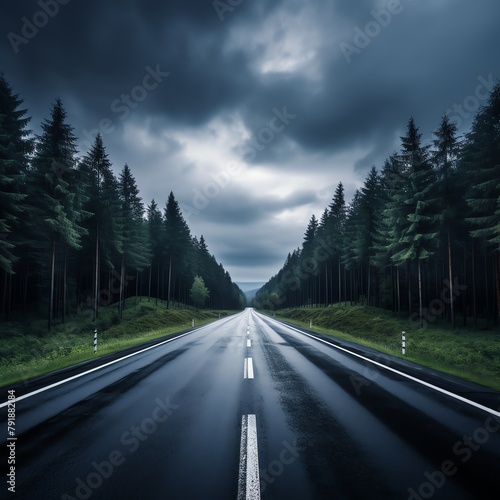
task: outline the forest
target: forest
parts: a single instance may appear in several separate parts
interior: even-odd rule
[[[371,168],[362,187],[356,190],[350,202],[346,203],[343,183],[338,184],[331,201],[319,218],[312,214],[301,246],[289,253],[281,270],[262,287],[253,302],[256,307],[270,309],[325,306],[336,303],[370,305],[408,316],[411,322],[422,327],[437,321],[447,322],[453,327],[468,324],[486,328],[498,325],[500,304],[500,83],[496,83],[484,106],[479,108],[468,131],[462,136],[457,136],[457,125],[445,114],[427,144],[422,144],[422,135],[412,116],[409,120],[399,149],[386,159],[381,169]]]
[[[125,164],[116,177],[101,135],[97,135],[88,152],[77,152],[74,128],[67,121],[67,113],[60,99],[56,99],[50,110],[50,115],[41,123],[41,134],[36,136],[28,128],[31,118],[23,107],[23,100],[16,94],[4,75],[0,75],[0,320],[9,321],[13,316],[31,312],[46,316],[49,331],[55,322],[64,322],[68,314],[91,312],[95,321],[102,306],[116,304],[121,316],[128,296],[145,296],[152,300],[192,307],[191,289],[197,277],[207,288],[205,307],[221,309],[241,309],[245,303],[244,295],[224,268],[209,251],[204,237],[192,235],[172,191],[168,196],[163,211],[154,199],[145,207],[130,166]]]

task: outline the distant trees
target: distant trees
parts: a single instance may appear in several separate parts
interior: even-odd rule
[[[318,224],[314,216],[310,219],[302,246],[289,254],[282,268],[257,294],[253,304],[271,309],[332,304],[344,300],[352,303],[375,305],[409,314],[411,320],[421,324],[447,318],[455,327],[457,312],[462,313],[464,324],[469,316],[476,322],[480,318],[497,325],[500,306],[500,84],[496,84],[487,103],[476,115],[471,130],[461,142],[457,136],[455,126],[445,115],[436,129],[431,144],[422,144],[420,131],[411,116],[405,133],[401,138],[401,149],[386,160],[380,172],[373,166],[361,188],[357,190],[349,204],[345,207],[342,184],[338,186],[331,204],[324,211]],[[318,271],[325,278],[317,283]]]
[[[203,237],[198,241],[192,237],[172,191],[169,195],[163,214],[154,200],[145,208],[131,168],[126,163],[117,178],[100,133],[84,156],[77,159],[76,138],[61,100],[56,99],[50,110],[50,116],[43,121],[41,136],[33,138],[27,127],[30,120],[22,106],[22,101],[0,74],[0,304],[3,320],[7,320],[11,311],[42,307],[46,310],[49,330],[55,321],[64,321],[67,312],[91,311],[94,321],[98,316],[100,306],[117,303],[118,315],[122,314],[126,298],[135,295],[143,295],[185,307],[194,304],[189,289],[196,275],[205,280],[211,291],[208,306],[215,308],[240,308],[244,306],[244,295],[221,265],[209,254]]]

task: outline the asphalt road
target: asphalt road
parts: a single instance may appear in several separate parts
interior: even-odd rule
[[[128,351],[125,359],[115,356],[0,390],[1,498],[50,499],[344,499],[465,499],[498,498],[500,486],[500,393],[348,344],[317,335],[311,336],[248,309],[240,314],[225,318],[138,353]],[[15,390],[15,436],[8,436],[7,407],[8,390]],[[15,460],[13,475],[8,460]]]

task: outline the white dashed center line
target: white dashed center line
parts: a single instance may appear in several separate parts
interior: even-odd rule
[[[252,414],[242,416],[242,427],[241,432],[240,455],[239,477],[238,486],[238,500],[260,500],[260,485],[259,472],[258,449],[257,437],[256,416]]]

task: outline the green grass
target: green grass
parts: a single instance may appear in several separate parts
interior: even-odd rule
[[[309,328],[309,321],[313,322],[312,330],[350,341],[390,354],[500,391],[500,330],[477,330],[464,328],[453,330],[446,326],[431,324],[422,329],[412,324],[409,320],[378,308],[359,306],[342,306],[336,305],[324,308],[290,309],[276,311],[276,317],[304,327]],[[406,331],[406,356],[401,353],[401,332]]]
[[[15,318],[11,321],[1,324],[0,361],[0,386],[4,386],[111,353],[190,328],[192,319],[195,318],[195,325],[205,324],[232,313],[228,311],[194,310],[171,308],[167,310],[165,304],[159,302],[157,308],[154,301],[149,302],[144,298],[132,298],[127,300],[123,318],[119,318],[117,305],[101,308],[98,320],[94,324],[89,310],[69,317],[65,323],[57,324],[48,334],[46,321],[37,319],[36,315]],[[93,348],[94,329],[98,330],[98,352],[94,355]]]

